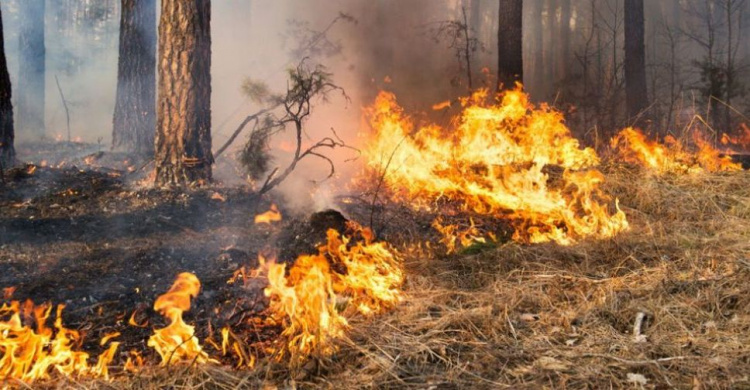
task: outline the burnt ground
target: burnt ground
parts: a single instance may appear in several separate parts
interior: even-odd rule
[[[292,217],[278,225],[254,224],[254,216],[269,209],[270,200],[258,198],[249,188],[226,188],[218,184],[214,187],[184,190],[154,189],[137,183],[137,164],[121,163],[122,156],[96,151],[93,145],[65,143],[54,152],[36,144],[33,154],[21,148],[21,156],[36,163],[6,171],[4,183],[0,187],[0,288],[15,287],[12,299],[66,305],[63,316],[65,326],[84,333],[84,349],[97,354],[102,349],[97,343],[104,335],[116,331],[121,332],[122,354],[132,349],[153,354],[145,344],[154,327],[165,325],[165,320],[152,310],[154,299],[168,290],[179,272],[192,272],[201,280],[202,290],[191,311],[184,315],[187,322],[196,324],[201,339],[206,338],[208,329],[220,329],[223,323],[240,321],[242,315],[262,315],[265,303],[261,289],[248,290],[226,283],[240,267],[256,268],[259,252],[273,252],[280,235],[285,242],[285,256],[294,256],[315,250],[316,238],[326,236],[304,231],[305,217]],[[133,312],[140,328],[127,324]],[[107,166],[92,163],[94,156],[99,163],[108,159]],[[295,243],[296,236],[303,236],[305,242]]]

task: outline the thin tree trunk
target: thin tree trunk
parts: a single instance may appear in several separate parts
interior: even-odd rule
[[[18,113],[17,124],[20,132],[31,134],[41,137],[45,135],[45,41],[44,37],[45,25],[45,0],[24,0],[19,3],[21,7],[21,26],[19,34],[19,49],[20,63],[18,85]]]
[[[211,113],[210,109],[211,87],[211,75],[210,0],[162,0],[161,16],[159,28],[159,61],[158,110],[155,157],[157,185],[180,185],[210,181],[213,161],[211,150]]]
[[[498,90],[503,89],[511,89],[515,87],[515,82],[523,82],[523,70],[522,41],[523,31],[522,27],[523,11],[523,4],[522,0],[499,0],[499,7],[498,50]]]
[[[544,71],[545,70],[544,53],[544,33],[543,20],[541,17],[544,7],[544,0],[534,0],[531,14],[527,20],[531,20],[531,30],[529,34],[533,42],[530,46],[533,51],[533,65],[532,76],[528,86],[536,100],[543,100],[545,92],[543,88],[546,83]]]
[[[555,77],[556,53],[557,44],[555,25],[556,27],[556,14],[557,12],[555,0],[546,0],[546,18],[544,27],[546,34],[544,51],[545,59],[545,75],[544,79],[546,83],[545,94],[547,98],[554,92],[554,86],[557,81]]]
[[[630,118],[635,118],[642,114],[645,108],[648,107],[647,86],[645,67],[645,51],[644,10],[644,5],[643,0],[625,0],[624,13],[625,11],[625,58],[624,65],[626,89],[626,95],[627,111]]]
[[[156,119],[155,83],[156,79],[156,0],[122,0],[119,48],[118,78],[115,109],[113,119],[113,148],[122,148],[130,152],[143,156],[153,156]]]
[[[0,169],[7,168],[15,163],[13,109],[11,101],[12,92],[11,83],[6,60],[4,45],[4,38],[2,18],[2,12],[0,9]]]
[[[562,0],[560,8],[561,9],[559,26],[560,54],[558,60],[559,68],[558,79],[565,82],[569,75],[571,44],[570,37],[571,39],[571,30],[570,26],[571,18],[571,0]]]

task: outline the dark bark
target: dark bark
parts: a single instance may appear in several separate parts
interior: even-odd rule
[[[18,111],[17,124],[19,132],[31,134],[42,137],[45,133],[45,42],[44,36],[45,24],[45,0],[24,0],[19,2],[21,13],[21,25],[19,35],[19,53],[20,59],[19,76],[17,89],[18,97]]]
[[[523,0],[499,0],[498,37],[498,90],[503,89],[511,89],[515,87],[515,82],[523,82],[522,29],[523,7]]]
[[[630,118],[635,118],[642,114],[648,106],[647,86],[645,62],[645,47],[644,8],[643,0],[625,0],[624,8],[625,16],[625,55],[624,66],[626,90],[626,95],[627,111]]]
[[[211,180],[211,168],[213,161],[211,150],[211,113],[210,109],[211,87],[211,75],[210,0],[163,0],[159,30],[159,58],[158,111],[155,151],[156,177],[156,185],[181,185],[197,182],[205,182]]]
[[[118,79],[115,108],[113,119],[113,148],[121,148],[142,156],[153,156],[156,121],[155,81],[156,73],[156,0],[122,0],[119,47]]]
[[[0,9],[0,169],[7,168],[15,163],[13,108],[11,101],[12,91],[5,53],[2,17],[2,12]]]

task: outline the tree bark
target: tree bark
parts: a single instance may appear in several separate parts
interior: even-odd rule
[[[528,35],[531,39],[531,44],[527,46],[532,50],[533,55],[526,58],[532,58],[532,72],[531,77],[526,86],[527,90],[530,91],[535,100],[541,101],[545,94],[544,87],[546,84],[544,71],[545,67],[544,56],[544,34],[543,21],[541,17],[544,7],[544,0],[535,0],[531,2],[532,6],[531,12],[526,14],[531,25],[531,30]]]
[[[545,75],[544,79],[546,85],[545,94],[548,99],[553,94],[557,80],[555,76],[556,57],[557,45],[557,35],[555,30],[557,9],[555,0],[546,0],[546,7],[545,5],[546,14],[544,26],[545,32],[544,54],[545,60]]]
[[[122,0],[119,46],[118,79],[115,108],[113,119],[113,148],[121,148],[138,155],[147,157],[153,155],[156,118],[155,84],[156,80],[156,0]]]
[[[45,29],[45,0],[24,0],[19,2],[21,13],[21,25],[19,33],[19,57],[20,61],[18,85],[18,113],[17,124],[20,132],[31,134],[41,137],[45,134],[45,43],[44,35]]]
[[[198,182],[208,182],[211,178],[211,168],[213,161],[211,150],[211,113],[210,109],[211,87],[211,75],[210,0],[163,0],[159,30],[159,58],[158,113],[155,149],[156,185],[182,185]]]
[[[505,89],[511,89],[515,87],[515,82],[523,82],[523,70],[522,39],[523,31],[522,27],[523,9],[523,4],[522,0],[499,0],[498,57],[498,90]]]
[[[642,114],[644,110],[648,105],[647,86],[645,64],[645,50],[644,5],[643,0],[625,0],[624,8],[625,16],[625,55],[624,66],[626,90],[626,101],[628,114],[630,118],[635,118]]]
[[[558,59],[559,69],[558,77],[562,82],[566,82],[569,75],[571,44],[571,30],[570,26],[571,18],[571,0],[562,0],[560,3],[560,17],[559,26],[560,54]]]
[[[11,83],[6,60],[4,44],[4,38],[2,18],[2,12],[0,9],[0,170],[15,164],[14,135],[13,108],[11,101],[12,92]]]

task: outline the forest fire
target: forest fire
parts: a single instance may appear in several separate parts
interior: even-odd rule
[[[54,372],[69,377],[108,377],[108,365],[113,359],[119,345],[119,342],[110,342],[107,350],[100,355],[95,366],[89,366],[89,353],[74,350],[82,338],[77,331],[65,328],[62,324],[63,305],[57,306],[53,329],[48,327],[47,322],[52,314],[52,306],[47,304],[36,306],[30,301],[21,304],[17,300],[0,307],[0,379],[29,382],[50,378]],[[105,345],[116,336],[112,335],[101,340],[101,345]]]
[[[628,163],[640,165],[660,173],[670,172],[675,173],[717,172],[728,171],[737,171],[742,169],[741,165],[732,161],[731,156],[723,155],[707,141],[699,131],[692,131],[692,147],[685,142],[681,142],[671,136],[667,136],[663,144],[650,140],[639,130],[632,128],[626,128],[616,135],[611,141],[611,147],[617,154],[619,158]]]
[[[564,124],[562,115],[546,106],[534,107],[519,86],[516,90],[506,92],[492,105],[488,91],[481,91],[461,100],[462,112],[452,123],[452,128],[444,129],[434,125],[417,127],[398,105],[394,95],[382,91],[368,113],[368,119],[375,133],[370,145],[364,152],[370,168],[381,174],[395,199],[409,202],[417,208],[437,210],[452,202],[467,212],[511,221],[515,229],[514,240],[535,243],[551,241],[566,245],[587,237],[600,238],[611,237],[629,227],[625,215],[599,188],[604,176],[595,169],[600,160],[593,149],[581,147]],[[440,230],[445,234],[459,230],[443,226]],[[560,170],[559,174],[553,175],[555,169]]]
[[[200,282],[196,276],[190,273],[180,273],[168,292],[158,298],[154,305],[154,309],[166,317],[170,322],[168,326],[154,331],[153,335],[148,339],[148,346],[153,347],[162,358],[162,365],[168,365],[183,362],[205,363],[210,361],[194,334],[195,330],[194,326],[188,325],[183,321],[182,313],[190,309],[190,300],[200,292]]]

